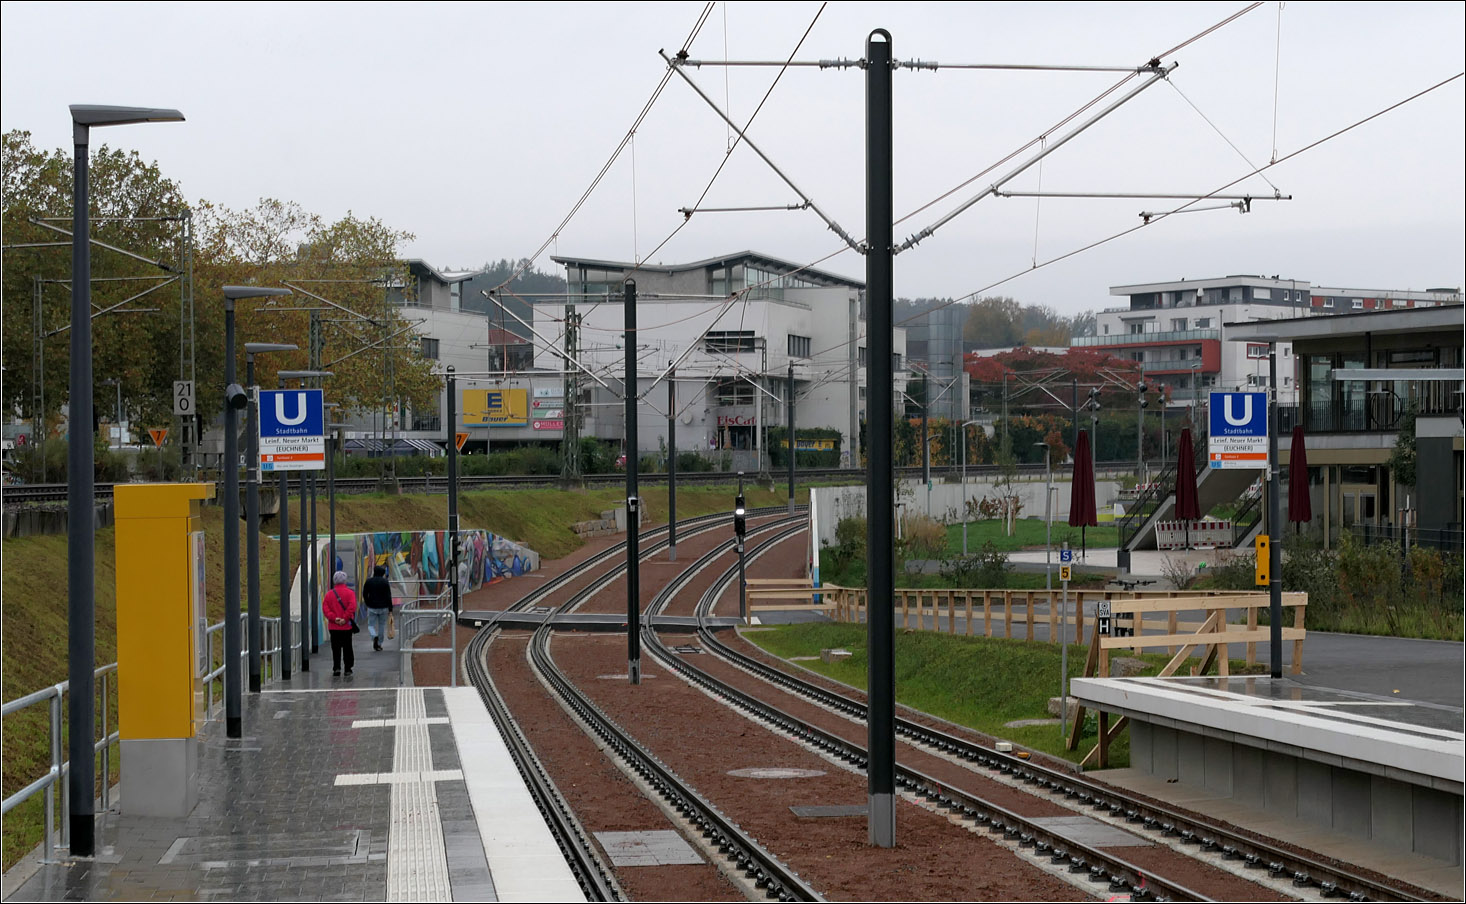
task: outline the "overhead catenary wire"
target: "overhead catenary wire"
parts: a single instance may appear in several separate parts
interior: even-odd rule
[[[1158,63],[1148,70],[1150,77],[1081,123],[1031,158],[1001,177],[986,189],[964,202],[929,226],[911,236],[893,250],[897,254],[909,250],[985,198],[990,196],[999,188],[1062,147],[1151,86],[1165,79],[1179,65],[1174,63],[1164,67]]]
[[[1275,73],[1274,84],[1271,162],[1277,162],[1277,131],[1279,103],[1282,15],[1286,3],[1281,0],[1278,4],[1277,25],[1275,43]]]
[[[531,266],[558,237],[564,229],[578,213],[603,180],[650,112],[671,79],[671,71],[664,74],[628,130],[586,189],[557,226],[532,255],[522,259],[520,263],[496,289],[504,288]],[[713,3],[709,2],[704,7],[702,13],[678,53],[685,53],[704,25],[713,8]]]
[[[1251,167],[1256,165],[1205,113],[1171,80],[1170,86],[1217,134],[1246,163]],[[1268,179],[1265,175],[1261,175],[1264,181],[1277,192],[1277,186]],[[1271,162],[1275,162],[1277,153],[1275,145],[1271,157]]]

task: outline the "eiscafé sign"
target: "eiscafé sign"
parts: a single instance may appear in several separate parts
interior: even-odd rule
[[[751,415],[719,415],[717,418],[717,427],[734,427],[757,426],[757,415],[749,414]]]

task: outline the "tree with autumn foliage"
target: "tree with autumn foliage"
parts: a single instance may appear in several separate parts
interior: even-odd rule
[[[93,239],[92,266],[94,312],[92,324],[96,408],[112,420],[118,390],[109,381],[120,380],[124,418],[151,424],[156,416],[171,419],[171,382],[180,378],[180,332],[187,327],[183,316],[185,268],[181,239],[190,213],[179,186],[137,155],[101,145],[92,148],[88,167]],[[3,135],[3,231],[7,248],[3,268],[3,354],[6,371],[3,400],[6,409],[45,423],[49,434],[55,433],[58,414],[68,399],[72,190],[72,158],[66,150],[39,150],[25,131],[13,131]],[[39,372],[36,348],[38,327],[44,344],[44,373]]]
[[[401,304],[412,285],[399,249],[414,236],[392,229],[374,218],[359,218],[351,213],[331,223],[293,203],[264,198],[253,208],[237,211],[202,203],[198,208],[199,261],[196,280],[201,301],[215,297],[223,285],[295,286],[299,291],[291,298],[241,300],[236,311],[240,373],[245,341],[294,343],[301,351],[263,356],[255,364],[258,384],[273,387],[277,371],[307,368],[311,311],[299,309],[320,308],[324,342],[322,365],[334,374],[327,383],[327,397],[347,409],[375,407],[387,397],[389,373],[393,396],[414,406],[431,405],[441,384],[432,369],[433,362],[420,355]],[[199,305],[199,329],[222,336],[223,305],[205,302]],[[220,343],[200,347],[199,373],[223,373],[223,347]],[[200,385],[200,411],[215,410],[221,399],[222,385],[209,387],[209,397]]]

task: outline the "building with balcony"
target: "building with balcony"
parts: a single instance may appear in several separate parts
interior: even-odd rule
[[[1463,509],[1463,312],[1459,304],[1355,312],[1335,316],[1224,324],[1230,339],[1239,344],[1263,343],[1274,338],[1291,343],[1296,355],[1299,376],[1297,421],[1304,427],[1314,523],[1331,544],[1343,530],[1393,530],[1405,525],[1416,528],[1419,542],[1437,541],[1460,550]],[[1396,442],[1402,417],[1414,407],[1418,474],[1413,488],[1399,484],[1387,464]],[[1280,434],[1282,462],[1290,458],[1291,435]]]
[[[1149,382],[1168,388],[1173,407],[1199,404],[1209,390],[1243,390],[1268,386],[1268,348],[1266,343],[1233,343],[1224,331],[1227,324],[1382,310],[1414,309],[1462,303],[1460,289],[1370,290],[1313,286],[1310,281],[1251,275],[1238,275],[1218,278],[1113,286],[1109,293],[1128,298],[1127,306],[1107,309],[1097,316],[1095,337],[1075,337],[1073,346],[1096,347],[1140,363]],[[1296,404],[1300,374],[1290,342],[1278,343],[1278,388],[1281,405]]]
[[[1200,405],[1208,391],[1266,387],[1269,378],[1266,346],[1239,346],[1225,342],[1223,323],[1297,317],[1310,310],[1310,282],[1261,276],[1240,275],[1209,279],[1183,280],[1111,287],[1110,294],[1129,298],[1126,306],[1107,309],[1096,316],[1096,335],[1072,339],[1074,347],[1094,347],[1140,363],[1148,382],[1167,389],[1172,407]],[[1285,404],[1291,404],[1297,389],[1290,345],[1279,345],[1278,374],[1280,392]]]

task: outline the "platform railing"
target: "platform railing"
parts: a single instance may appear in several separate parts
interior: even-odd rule
[[[413,602],[403,606],[393,614],[397,621],[397,635],[400,670],[404,680],[409,671],[411,655],[421,653],[447,653],[453,656],[450,685],[456,688],[458,667],[457,660],[456,627],[453,622],[453,613],[451,609],[451,586],[445,584],[444,588],[436,594],[420,593]],[[416,638],[439,631],[445,624],[455,629],[450,632],[451,646],[420,648],[414,646]]]
[[[62,815],[69,812],[69,789],[64,779],[69,771],[69,761],[63,759],[63,701],[69,690],[69,682],[63,682],[4,703],[0,710],[0,717],[7,717],[33,706],[47,705],[50,764],[45,774],[5,798],[0,813],[8,814],[16,807],[38,794],[45,794],[45,828],[43,840],[43,862],[55,862],[56,788],[60,786]],[[101,738],[94,742],[94,750],[100,756],[101,782],[100,802],[103,811],[110,810],[112,747],[120,742],[120,732],[110,723],[118,665],[114,662],[95,669],[94,680],[101,695],[96,709],[100,718]],[[205,651],[210,669],[202,678],[206,699],[205,718],[215,718],[215,684],[220,685],[219,702],[223,700],[223,621],[205,628]],[[267,683],[281,676],[280,618],[261,618],[262,679]],[[59,847],[69,847],[69,820],[61,818]],[[241,650],[241,669],[248,669],[248,652]],[[247,636],[247,615],[241,614],[242,636]],[[292,644],[292,651],[299,650],[300,644]]]
[[[37,794],[45,794],[45,825],[43,835],[43,863],[55,862],[54,828],[57,824],[56,789],[59,784],[61,791],[60,847],[69,847],[69,789],[65,779],[69,772],[69,760],[63,759],[63,701],[69,690],[69,682],[63,682],[2,704],[0,716],[7,717],[33,706],[45,704],[48,708],[50,761],[49,767],[44,775],[4,799],[0,812],[6,814]],[[100,692],[101,739],[94,741],[94,751],[99,754],[103,780],[101,786],[101,806],[104,811],[111,807],[110,786],[111,747],[120,741],[120,733],[111,728],[109,714],[115,682],[112,677],[118,669],[115,662],[94,670],[94,679]]]

